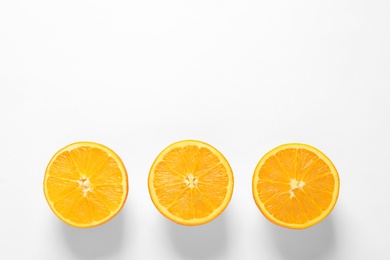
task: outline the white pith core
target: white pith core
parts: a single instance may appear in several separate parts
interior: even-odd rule
[[[184,184],[185,182],[186,187],[193,188],[197,186],[198,184],[198,178],[193,175],[194,174],[189,173],[184,179]]]
[[[91,182],[90,184],[89,178],[88,178],[84,176],[82,176],[78,182],[80,186],[81,190],[82,189],[84,197],[86,197],[88,192],[92,191],[91,186],[90,188]]]
[[[301,180],[302,181],[298,181],[295,179],[291,179],[290,184],[291,187],[290,192],[290,198],[294,197],[295,196],[294,191],[298,189],[302,189],[304,187],[305,183],[305,182]]]

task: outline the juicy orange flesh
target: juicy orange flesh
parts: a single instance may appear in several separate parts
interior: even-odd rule
[[[122,200],[124,189],[122,183],[122,174],[118,168],[117,162],[104,151],[96,148],[86,147],[80,147],[59,154],[48,170],[47,184],[48,199],[57,212],[64,218],[79,224],[86,224],[101,220],[107,217],[118,208]]]
[[[187,146],[182,148],[176,148],[168,152],[157,165],[154,174],[154,184],[155,192],[160,204],[176,217],[187,220],[206,217],[222,204],[226,196],[228,183],[228,175],[226,169],[221,163],[218,157],[209,150],[205,148],[194,146]]]
[[[328,208],[331,203],[335,184],[335,180],[328,165],[314,153],[305,149],[298,149],[290,148],[278,152],[266,160],[259,172],[259,180],[257,188],[260,199],[263,203],[266,210],[277,219],[285,223],[298,224],[303,224],[318,217]],[[294,183],[302,183],[300,188],[291,184]]]

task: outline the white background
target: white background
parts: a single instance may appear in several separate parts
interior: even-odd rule
[[[390,175],[390,4],[389,0],[267,1],[196,0],[86,1],[0,0],[0,259],[294,259],[390,259],[390,203],[389,197]],[[254,168],[262,156],[277,145],[289,142],[303,142],[317,147],[330,157],[339,171],[341,183],[339,200],[333,212],[317,226],[301,231],[280,228],[270,223],[261,215],[252,198],[251,181]],[[42,182],[46,165],[55,152],[69,143],[82,140],[99,142],[112,148],[123,159],[129,174],[130,190],[127,202],[120,214],[109,223],[95,229],[76,229],[68,226],[55,217],[44,199]],[[234,169],[235,187],[232,200],[225,212],[213,222],[199,227],[183,227],[167,220],[152,206],[147,187],[148,171],[157,154],[169,144],[184,139],[198,139],[210,143],[223,153]]]

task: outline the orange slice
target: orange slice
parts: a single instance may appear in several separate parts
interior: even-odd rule
[[[260,210],[267,219],[276,224],[284,227],[296,229],[301,229],[309,227],[321,221],[331,212],[335,205],[338,198],[339,190],[339,178],[337,170],[329,158],[316,148],[305,144],[298,144],[294,143],[279,146],[267,153],[259,162],[256,168],[253,176],[252,187],[254,199]]]
[[[128,192],[128,180],[126,170],[120,158],[110,149],[100,144],[89,142],[79,142],[68,145],[57,152],[50,161],[47,167],[44,178],[44,191],[45,197],[51,209],[61,220],[70,225],[75,227],[86,228],[100,225],[112,219],[122,208],[126,200]]]
[[[232,196],[234,182],[233,175],[231,168],[224,156],[216,149],[210,145],[200,141],[190,140],[184,140],[170,145],[161,152],[155,160],[150,170],[148,181],[149,193],[154,204],[161,214],[174,222],[184,225],[200,225],[208,222],[214,219],[223,212],[229,203]]]

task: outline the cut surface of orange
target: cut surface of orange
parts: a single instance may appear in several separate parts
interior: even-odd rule
[[[304,144],[293,143],[281,145],[266,153],[259,162],[256,168],[253,176],[252,185],[253,196],[256,203],[260,210],[267,219],[276,224],[287,228],[300,229],[307,228],[316,224],[324,219],[333,209],[337,201],[339,192],[339,178],[337,170],[329,158],[319,150],[311,146]]]
[[[106,146],[92,142],[77,142],[64,147],[55,154],[50,161],[47,167],[44,178],[44,195],[52,211],[64,222],[74,227],[87,228],[100,225],[112,219],[122,208],[127,198],[128,190],[128,179],[125,167],[118,155]]]
[[[150,170],[148,181],[149,193],[154,204],[160,213],[172,221],[179,224],[192,226],[206,223],[214,219],[223,212],[229,203],[232,196],[234,182],[233,175],[231,168],[224,156],[216,149],[210,145],[201,141],[191,140],[185,140],[171,144],[160,153],[155,160]]]

